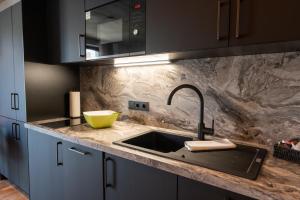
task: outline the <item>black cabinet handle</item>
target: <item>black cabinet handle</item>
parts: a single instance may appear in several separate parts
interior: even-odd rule
[[[15,138],[16,140],[20,140],[20,124],[15,123],[15,132],[16,130],[15,134]]]
[[[81,34],[79,36],[79,56],[81,57],[85,57],[86,56],[85,49],[85,35]]]
[[[105,159],[105,164],[104,168],[105,172],[104,171],[105,175],[105,187],[107,188],[111,187],[109,188],[113,188],[115,184],[115,175],[114,177],[115,169],[115,164],[113,159],[108,157],[108,158]],[[108,181],[108,177],[107,173],[108,175],[107,165],[110,161],[113,165],[112,170],[113,170],[113,174],[112,181],[110,182]]]
[[[18,93],[14,93],[13,97],[14,95],[14,108],[15,110],[19,110],[19,94]]]
[[[16,131],[16,123],[12,123],[11,130],[11,137],[15,139],[16,139],[16,133],[15,135]]]
[[[15,110],[14,104],[15,106],[14,99],[14,93],[11,93],[11,109],[14,110]]]
[[[83,152],[79,150],[75,149],[77,148],[72,147],[68,149],[68,150],[83,156],[90,154],[87,152]]]
[[[221,0],[218,0],[218,5],[217,20],[217,40],[220,40],[220,28],[221,14]]]
[[[62,146],[62,142],[57,142],[57,147],[56,151],[57,149],[56,156],[57,166],[63,166],[63,161],[61,160],[60,162],[59,155],[59,146]]]
[[[218,3],[217,8],[217,38],[216,36],[217,40],[221,40],[223,38],[220,35],[221,30],[220,25],[221,27],[221,13],[222,5],[229,2],[227,1],[229,0],[217,0],[217,5]]]
[[[241,4],[241,0],[237,0],[237,4],[236,17],[236,30],[235,37],[238,39],[240,36],[240,18]]]

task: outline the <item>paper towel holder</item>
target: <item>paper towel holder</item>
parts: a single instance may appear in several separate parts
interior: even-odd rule
[[[70,91],[69,94],[69,117],[72,118],[80,118],[81,116],[81,108],[80,95],[80,91],[77,91],[73,90],[75,91]]]

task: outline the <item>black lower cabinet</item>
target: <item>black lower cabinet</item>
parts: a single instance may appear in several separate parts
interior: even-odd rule
[[[132,200],[254,200],[248,197],[185,178],[122,158],[59,139],[30,129],[28,133],[29,159],[30,183],[30,200]],[[1,143],[3,143],[2,133],[4,133],[1,128]],[[1,162],[1,174],[4,166]]]
[[[28,157],[27,131],[28,130],[24,127],[24,123],[14,120],[3,117],[0,117],[0,141],[1,145],[0,158],[1,162],[0,166],[0,170],[1,174],[7,178],[10,182],[21,188],[24,192],[29,193],[29,180]]]
[[[121,158],[107,154],[106,153],[104,162],[105,174],[105,199],[108,200],[172,200],[176,200],[177,182],[177,176],[160,170],[143,165]]]
[[[17,175],[18,173],[18,180],[17,184],[21,189],[27,193],[29,193],[29,172],[28,143],[28,134],[27,130],[24,126],[24,123],[18,121],[17,120],[15,125],[16,127],[17,146],[16,147],[17,157],[16,155],[18,170]]]
[[[238,194],[233,193],[225,190],[214,187],[200,182],[195,181],[181,177],[178,177],[178,200],[209,200],[254,200],[254,199]]]
[[[64,142],[63,147],[63,163],[64,173],[63,177],[64,181],[64,200],[103,200],[104,195],[103,194],[103,159],[102,152],[98,151],[68,142]]]
[[[17,170],[17,166],[13,160],[15,159],[16,151],[15,153],[16,139],[15,134],[14,134],[12,129],[12,125],[15,121],[4,117],[0,117],[0,125],[1,151],[1,174],[7,178],[10,179],[11,182],[16,183],[17,179],[15,173],[16,175]]]
[[[29,159],[30,185],[30,200],[63,200],[63,176],[62,145],[62,141],[53,137],[35,131],[29,130],[28,133]]]
[[[30,130],[29,131],[29,143],[30,193],[30,200],[103,200],[103,167],[102,153],[85,147],[61,140],[45,134]]]

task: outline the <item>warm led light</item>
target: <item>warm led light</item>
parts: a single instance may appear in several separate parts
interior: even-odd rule
[[[172,62],[168,61],[152,61],[154,62],[150,62],[134,63],[130,63],[118,64],[114,64],[115,67],[121,67],[136,66],[140,66],[155,65],[160,65],[169,64]]]
[[[140,56],[132,57],[120,58],[116,58],[114,61],[114,66],[117,67],[135,66],[150,65],[157,65],[166,64],[170,64],[169,54],[158,54],[156,55]]]

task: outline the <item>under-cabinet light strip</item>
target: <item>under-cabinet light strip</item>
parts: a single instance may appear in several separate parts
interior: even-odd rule
[[[140,56],[121,58],[116,58],[114,61],[114,66],[117,67],[121,67],[136,66],[155,65],[171,64],[170,63],[169,55],[167,54],[158,54],[156,55]]]

